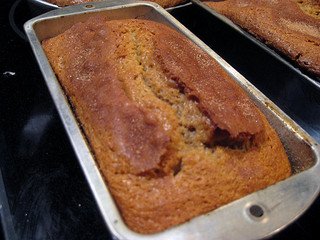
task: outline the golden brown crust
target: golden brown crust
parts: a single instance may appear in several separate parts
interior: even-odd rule
[[[234,22],[267,44],[277,49],[286,55],[298,64],[302,68],[319,77],[320,73],[320,18],[319,14],[320,10],[320,6],[319,1],[311,0],[272,0],[264,0],[260,1],[250,0],[228,0],[217,2],[206,2],[208,6],[231,19]]]
[[[289,176],[291,172],[289,163],[282,145],[277,135],[260,112],[248,99],[240,88],[232,82],[219,65],[188,40],[166,26],[145,20],[122,20],[108,21],[102,18],[93,18],[84,23],[78,23],[61,35],[43,42],[43,46],[50,62],[68,96],[83,127],[102,173],[127,225],[133,230],[142,233],[154,233],[183,222],[253,192],[273,184]],[[232,95],[244,97],[243,104],[249,104],[245,107],[239,106],[236,112],[250,107],[258,124],[259,134],[264,136],[254,145],[241,149],[208,144],[213,137],[211,133],[213,126],[210,116],[203,113],[204,108],[210,107],[203,103],[202,110],[199,106],[203,99],[198,92],[196,100],[181,89],[179,81],[183,82],[186,88],[198,88],[193,83],[193,72],[199,74],[199,68],[210,75],[198,75],[207,78],[199,81],[203,85],[213,82],[224,81],[222,91],[235,91]],[[118,138],[116,133],[123,126],[121,121],[116,125],[118,117],[124,121],[135,119],[132,123],[147,129],[134,134],[142,144],[150,144],[156,153],[149,158],[150,164],[135,165],[130,154],[125,154],[116,147],[120,144],[124,150],[132,144],[131,137]],[[170,49],[174,50],[170,55],[170,64],[183,69],[189,74],[180,74],[163,63]],[[221,98],[212,87],[197,91]],[[233,100],[221,101],[221,106],[225,106]],[[159,44],[162,39],[167,45]],[[191,65],[182,65],[187,61]],[[246,131],[249,126],[243,125]],[[129,132],[135,132],[134,127]]]
[[[61,7],[73,5],[82,3],[89,2],[100,1],[98,0],[46,0],[49,2],[57,5]],[[165,8],[170,7],[172,7],[182,3],[186,1],[187,0],[141,0],[143,1],[147,1],[154,2]],[[99,0],[102,1],[104,0]]]

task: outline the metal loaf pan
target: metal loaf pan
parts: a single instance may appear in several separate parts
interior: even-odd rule
[[[25,30],[45,80],[76,154],[104,219],[112,234],[119,239],[146,239],[150,240],[163,239],[257,239],[269,236],[277,232],[293,221],[307,209],[318,195],[320,183],[319,145],[276,106],[235,70],[163,9],[155,4],[143,2],[116,1],[108,1],[108,6],[104,3],[93,3],[89,5],[79,5],[56,10],[30,20],[25,25]],[[224,206],[214,211],[197,217],[185,223],[155,234],[144,235],[133,232],[125,225],[117,208],[99,171],[97,166],[66,97],[47,59],[41,46],[41,40],[58,35],[77,22],[83,21],[93,15],[102,15],[112,19],[118,19],[135,18],[152,20],[166,25],[183,34],[215,59],[246,92],[266,116],[278,133],[285,147],[292,165],[294,175],[286,180],[280,182],[263,190],[256,192]]]
[[[297,65],[297,67],[284,58],[284,54],[280,53],[277,53],[277,50],[272,49],[268,46],[240,27],[234,23],[229,19],[223,15],[220,14],[206,5],[203,1],[209,1],[213,2],[222,1],[220,0],[190,0],[193,4],[203,9],[211,14],[216,18],[223,22],[242,35],[251,41],[252,43],[257,45],[262,49],[272,56],[277,59],[281,62],[286,65],[291,69],[303,79],[309,82],[314,86],[320,89],[320,78],[314,77],[301,71]]]

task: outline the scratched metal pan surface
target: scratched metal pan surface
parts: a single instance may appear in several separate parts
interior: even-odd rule
[[[133,240],[138,239],[155,240],[166,239],[258,239],[271,236],[292,222],[304,212],[312,203],[318,194],[320,182],[319,145],[276,106],[221,58],[162,8],[155,4],[142,2],[117,1],[108,1],[108,6],[104,3],[95,3],[91,6],[79,5],[55,10],[28,21],[25,25],[25,30],[45,80],[84,173],[104,219],[109,229],[116,238]],[[155,234],[144,235],[131,231],[124,223],[113,199],[98,169],[97,165],[65,95],[49,63],[41,46],[41,40],[53,37],[63,32],[74,24],[96,15],[103,15],[110,19],[123,19],[132,18],[147,19],[164,24],[176,30],[187,37],[216,60],[225,70],[248,94],[255,103],[267,117],[272,126],[276,129],[284,145],[290,159],[294,175],[287,179],[265,189],[249,195],[209,213],[196,217],[185,223]]]
[[[218,13],[214,10],[207,6],[203,1],[199,0],[190,0],[192,3],[207,11],[221,21],[228,25],[236,31],[247,38],[253,43],[257,45],[289,67],[297,74],[307,81],[308,81],[313,85],[319,89],[320,89],[320,78],[314,77],[304,73],[297,67],[293,65],[283,57],[276,52],[276,51],[272,49],[249,33],[231,21],[231,20],[224,16]],[[216,2],[222,0],[204,0],[207,1]]]
[[[33,10],[36,10],[45,12],[53,10],[60,8],[60,7],[55,4],[50,3],[45,0],[27,0],[30,6]],[[166,8],[167,11],[173,10],[174,9],[183,7],[191,4],[191,2],[187,0],[185,3],[180,4],[176,6]],[[97,0],[92,0],[95,1],[99,1]],[[107,1],[109,0],[105,0],[103,1]],[[89,4],[91,3],[86,3]]]

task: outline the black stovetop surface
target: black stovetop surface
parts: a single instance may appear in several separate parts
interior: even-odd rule
[[[13,1],[5,0],[1,2],[0,15],[0,39],[1,43],[0,66],[0,207],[1,221],[0,238],[13,239],[112,239],[104,223],[85,179],[48,91],[29,45],[23,38],[22,24],[34,16],[25,1],[21,0]],[[190,6],[173,11],[172,14],[176,17],[231,64],[315,138],[320,142],[320,90],[295,74],[289,69],[255,47],[226,27],[216,22],[195,6]],[[272,239],[320,239],[320,198],[318,198],[308,211],[300,218],[283,231],[276,235]]]

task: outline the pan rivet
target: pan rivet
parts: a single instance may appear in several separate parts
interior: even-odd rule
[[[258,205],[252,205],[251,207],[250,205],[249,211],[251,215],[257,218],[261,218],[264,214],[264,210]]]
[[[87,4],[89,5],[85,5],[85,8],[91,8],[95,7],[91,4]]]

